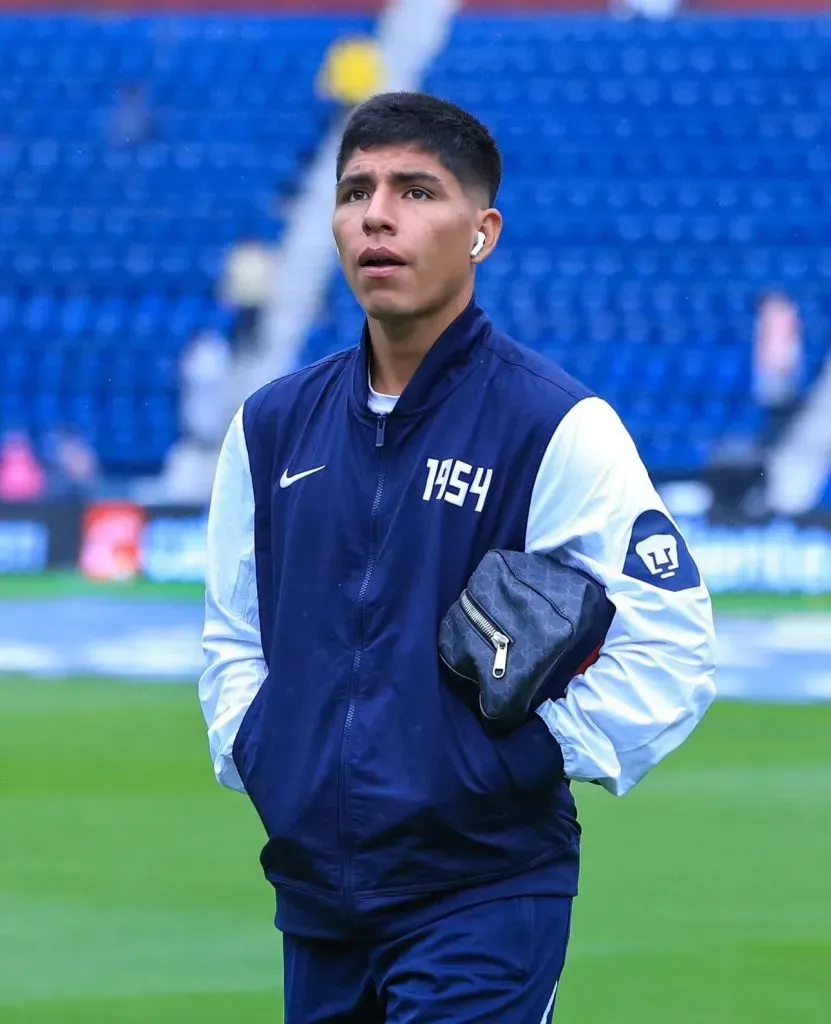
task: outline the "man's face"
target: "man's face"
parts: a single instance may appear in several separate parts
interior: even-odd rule
[[[414,146],[397,145],[353,152],[346,164],[337,187],[333,229],[346,279],[366,313],[374,319],[393,320],[428,315],[440,309],[468,287],[473,267],[470,254],[485,206],[485,196],[466,193],[458,179],[432,155]]]

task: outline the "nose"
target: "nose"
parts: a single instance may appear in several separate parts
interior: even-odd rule
[[[389,192],[382,188],[377,188],[365,209],[363,221],[363,232],[369,236],[377,234],[394,234],[396,229],[392,198]]]

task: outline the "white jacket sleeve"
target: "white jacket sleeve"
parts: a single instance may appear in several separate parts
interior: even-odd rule
[[[205,617],[203,643],[206,667],[199,683],[199,698],[208,729],[209,747],[217,779],[222,785],[241,791],[245,791],[232,758],[232,747],[242,720],[261,686],[266,674],[260,631],[254,546],[254,497],[248,454],[240,409],[231,424],[219,457],[208,520]]]
[[[572,681],[563,699],[545,702],[537,711],[561,746],[567,778],[598,783],[616,795],[623,795],[687,738],[714,699],[714,635],[710,597],[684,540],[654,488],[634,444],[616,413],[602,399],[590,398],[579,402],[564,418],[550,442],[539,469],[532,494],[526,537],[526,551],[556,553],[560,560],[584,571],[603,584],[616,612],[598,661]]]

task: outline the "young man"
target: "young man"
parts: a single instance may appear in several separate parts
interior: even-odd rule
[[[208,665],[199,687],[218,781],[249,794],[268,836],[260,861],[277,894],[277,925],[284,933],[286,1024],[394,1024],[451,1021],[455,1024],[537,1024],[550,1018],[564,961],[578,873],[579,833],[569,781],[594,782],[622,795],[687,737],[713,699],[713,632],[709,597],[684,541],[655,492],[629,436],[612,409],[556,366],[502,334],[473,300],[475,271],[498,243],[503,219],[494,207],[502,167],[497,147],[485,127],[457,107],[422,94],[379,95],[355,110],[346,128],[338,161],[334,230],[343,270],[368,319],[359,346],[269,384],[247,401],[233,423],[220,457],[210,516],[205,647]],[[492,740],[440,669],[436,640],[440,621],[487,550],[550,552],[601,581],[617,611],[598,661],[572,682],[564,699],[546,702],[515,733]]]

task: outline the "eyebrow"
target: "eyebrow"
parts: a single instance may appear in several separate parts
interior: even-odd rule
[[[400,186],[421,183],[429,183],[444,187],[443,179],[434,173],[424,170],[412,170],[410,171],[396,171],[386,177],[392,184]],[[336,185],[339,191],[351,188],[364,187],[375,183],[375,175],[365,172],[344,175]]]

